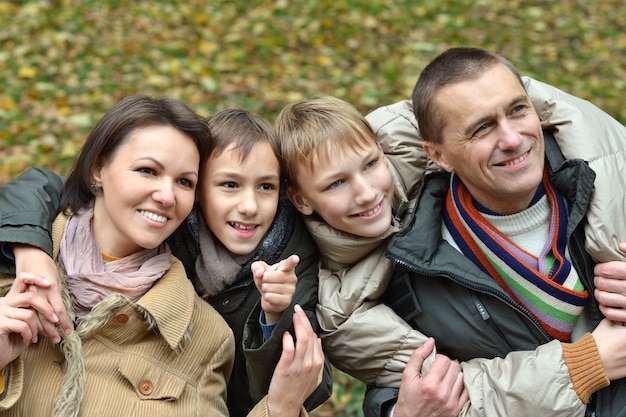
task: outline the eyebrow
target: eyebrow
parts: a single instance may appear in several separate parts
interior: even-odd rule
[[[143,157],[138,159],[138,161],[144,160],[148,160],[151,161],[157,165],[160,169],[164,170],[165,166],[158,160],[152,157],[148,156],[147,157]],[[199,172],[195,171],[186,171],[181,173],[181,175],[193,175],[197,177]]]
[[[471,137],[478,126],[480,126],[485,123],[491,120],[493,116],[492,115],[488,115],[480,118],[468,125],[468,126],[463,132],[464,137]],[[507,104],[507,108],[511,107],[518,103],[524,102],[528,104],[531,104],[529,97],[525,94],[522,94],[510,100],[511,101]]]
[[[248,175],[239,171],[234,170],[230,171],[221,171],[217,173],[213,174],[213,176],[225,177],[230,178],[239,179],[248,177]],[[280,175],[270,174],[267,175],[263,175],[258,178],[255,178],[255,180],[262,181],[280,181]]]
[[[331,169],[319,174],[320,182],[328,182],[332,180],[334,181],[334,178],[343,177],[350,175],[354,171],[351,169],[347,169],[335,170]],[[368,163],[374,159],[379,159],[383,154],[383,152],[379,150],[377,146],[375,146],[365,151],[360,155],[362,163]],[[330,161],[329,161],[327,162],[334,167],[337,166]]]

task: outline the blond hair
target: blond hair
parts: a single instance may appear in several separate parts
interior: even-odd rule
[[[283,172],[289,185],[298,187],[297,175],[299,167],[308,166],[313,173],[315,159],[324,162],[328,162],[342,153],[349,152],[355,149],[365,149],[372,143],[378,143],[376,136],[367,120],[355,107],[340,99],[326,95],[317,95],[305,100],[291,104],[282,109],[275,122],[275,129],[280,142]]]

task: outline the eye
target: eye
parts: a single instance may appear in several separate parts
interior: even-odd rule
[[[191,188],[191,189],[195,188],[195,182],[189,179],[185,178],[177,180],[177,183],[186,188]]]
[[[343,184],[343,182],[342,180],[338,180],[331,183],[328,188],[330,189],[334,189],[337,188]]]
[[[237,188],[237,184],[234,182],[230,181],[228,182],[224,182],[222,185],[222,187],[230,189],[234,189]]]
[[[512,108],[511,113],[511,114],[515,116],[516,115],[525,114],[526,109],[527,111],[527,106],[525,105],[521,105],[521,104]]]
[[[143,173],[141,174],[155,175],[157,174],[155,169],[147,167],[140,167],[142,168],[138,168],[137,171],[138,172]]]
[[[487,123],[483,123],[485,124],[480,125],[477,129],[472,136],[473,137],[480,137],[486,134],[486,132],[490,129],[491,125],[492,124]]]
[[[375,160],[372,160],[365,165],[365,169],[370,169],[376,167],[377,163],[378,163],[378,159],[373,159]]]
[[[277,188],[276,187],[274,184],[268,183],[264,183],[259,186],[260,189],[264,191],[272,191]]]

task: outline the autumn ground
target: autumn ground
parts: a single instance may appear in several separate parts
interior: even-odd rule
[[[65,173],[91,126],[120,97],[137,92],[178,97],[204,116],[224,107],[242,106],[273,120],[282,105],[321,92],[347,99],[365,113],[380,105],[408,97],[421,68],[438,53],[451,46],[479,46],[502,53],[518,65],[522,72],[593,102],[624,123],[626,119],[626,7],[623,0],[551,1],[427,0],[296,0],[256,1],[244,0],[128,1],[118,0],[78,1],[0,1],[0,185],[33,164]],[[337,372],[337,386],[331,403],[313,415],[324,417],[331,415],[359,416],[363,386]]]

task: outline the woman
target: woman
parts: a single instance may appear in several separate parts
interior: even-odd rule
[[[54,339],[43,338],[36,344],[30,344],[36,337],[35,309],[55,322],[50,305],[26,287],[33,284],[45,288],[47,283],[27,275],[3,280],[5,288],[12,287],[0,305],[0,348],[12,353],[2,357],[5,379],[0,415],[138,415],[164,416],[227,415],[225,392],[233,361],[234,345],[232,333],[219,314],[197,296],[179,261],[172,257],[164,241],[186,218],[193,206],[203,148],[209,133],[205,124],[194,112],[175,100],[133,96],[120,101],[100,120],[89,136],[61,191],[61,207],[66,208],[56,219],[52,229],[54,252],[64,284],[64,303],[76,330],[63,336],[60,350]],[[283,409],[284,404],[273,393],[290,383],[302,363],[314,370],[322,350],[316,338],[306,338],[312,331],[297,309],[294,325],[303,336],[295,349],[289,336],[284,337],[285,353],[278,368],[269,399],[258,404],[251,414],[262,415]],[[30,309],[31,314],[15,315],[19,307]],[[21,317],[22,327],[9,325]]]

